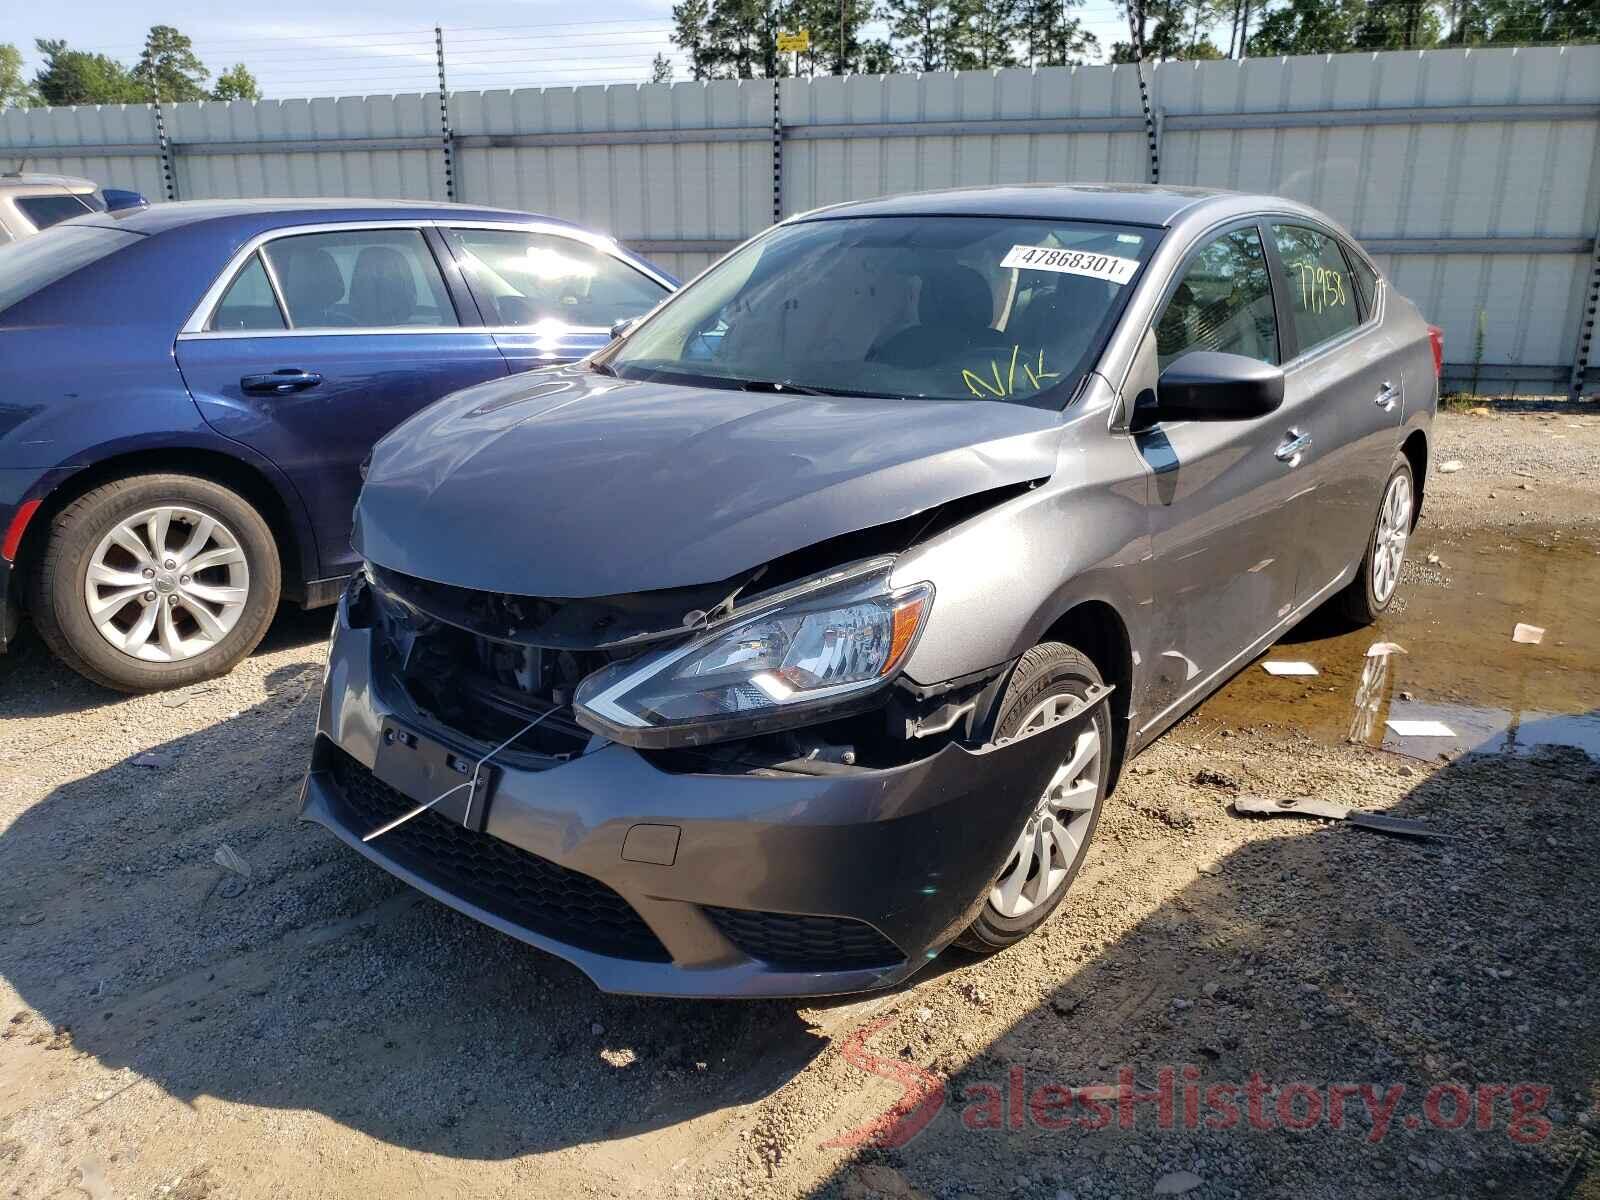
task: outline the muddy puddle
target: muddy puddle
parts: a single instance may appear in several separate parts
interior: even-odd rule
[[[1463,534],[1431,534],[1425,523],[1412,540],[1398,597],[1378,626],[1353,630],[1331,613],[1315,613],[1270,650],[1264,659],[1311,662],[1320,673],[1314,677],[1270,676],[1257,661],[1204,704],[1190,723],[1203,734],[1218,727],[1298,728],[1321,740],[1360,742],[1424,759],[1474,752],[1524,752],[1542,745],[1576,746],[1600,759],[1600,541],[1553,529],[1481,530]],[[1389,721],[1439,722],[1450,732],[1424,736],[1396,734]],[[1538,645],[1512,641],[1518,622],[1545,628]],[[1369,657],[1369,648],[1380,642],[1395,643],[1405,651]]]

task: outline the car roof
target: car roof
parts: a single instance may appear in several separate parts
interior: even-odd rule
[[[1244,213],[1257,207],[1301,209],[1300,205],[1274,197],[1258,196],[1215,188],[1117,183],[1023,184],[934,190],[841,204],[805,214],[802,220],[865,216],[979,215],[1098,221],[1166,227],[1201,210],[1237,210]]]
[[[108,226],[150,236],[203,223],[227,224],[235,232],[251,235],[281,227],[307,223],[329,223],[382,220],[496,221],[541,222],[576,229],[582,228],[568,221],[507,209],[429,201],[334,198],[279,198],[181,201],[75,218],[75,223]]]
[[[93,181],[85,178],[43,173],[26,173],[20,172],[0,174],[0,189],[16,187],[57,187],[72,192],[92,192],[98,187]]]

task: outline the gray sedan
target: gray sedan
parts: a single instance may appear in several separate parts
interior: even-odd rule
[[[1060,186],[955,190],[844,205],[792,218],[745,244],[588,360],[466,389],[425,410],[378,443],[356,511],[355,545],[365,564],[340,604],[303,811],[352,847],[447,904],[575,963],[607,990],[706,996],[830,993],[892,985],[952,943],[994,952],[1033,932],[1067,896],[1121,765],[1314,608],[1329,601],[1354,622],[1370,622],[1391,603],[1427,477],[1441,340],[1340,226],[1309,207],[1271,197],[1174,188]]]

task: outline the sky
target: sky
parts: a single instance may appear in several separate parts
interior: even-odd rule
[[[670,43],[671,0],[595,0],[585,6],[553,0],[453,0],[447,5],[411,0],[353,0],[334,6],[323,0],[275,0],[263,6],[232,6],[232,16],[209,0],[171,0],[159,6],[132,0],[85,0],[59,7],[12,0],[0,37],[19,46],[30,76],[39,64],[35,38],[62,38],[72,47],[106,53],[132,66],[148,29],[156,23],[172,24],[193,39],[195,50],[215,75],[241,61],[253,71],[268,98],[430,91],[437,87],[433,25],[443,23],[449,86],[451,90],[645,81],[657,51],[676,61],[678,79],[688,78],[684,63]],[[1106,48],[1126,32],[1112,0],[1088,0],[1076,12]]]

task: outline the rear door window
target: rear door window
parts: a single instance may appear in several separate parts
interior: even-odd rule
[[[1287,278],[1289,307],[1297,336],[1299,353],[1304,354],[1354,329],[1359,323],[1355,284],[1336,238],[1309,227],[1289,224],[1272,224],[1272,235]]]
[[[420,230],[386,228],[297,235],[271,240],[263,249],[284,300],[291,326],[297,330],[452,327],[459,323],[440,272]]]
[[[258,331],[285,329],[285,324],[269,279],[258,254],[253,254],[238,273],[214,312],[208,328],[214,330]]]
[[[569,327],[609,330],[616,322],[644,315],[665,297],[669,289],[619,258],[574,238],[528,231],[456,228],[446,231],[469,268],[469,279],[490,326],[519,327],[556,323]]]
[[[15,197],[14,204],[37,229],[44,229],[70,218],[83,215],[93,210],[76,196],[69,194],[26,196]]]
[[[1370,319],[1375,311],[1378,277],[1365,260],[1349,246],[1345,244],[1344,251],[1356,288],[1361,297],[1362,309],[1365,319]]]

